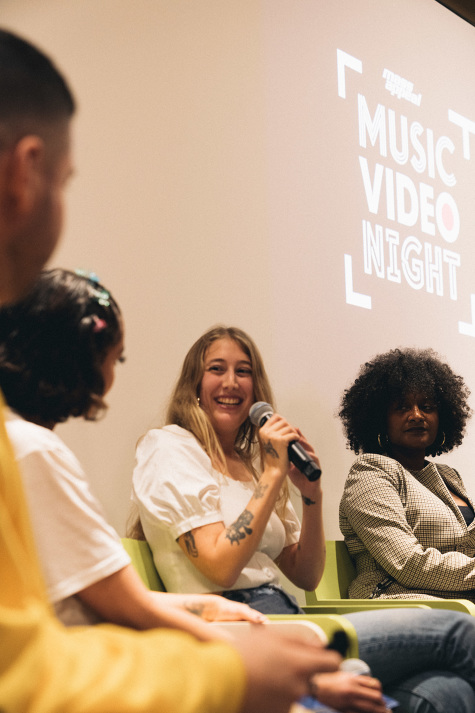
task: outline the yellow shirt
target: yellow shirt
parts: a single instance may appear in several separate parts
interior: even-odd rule
[[[110,625],[66,629],[56,620],[48,604],[39,568],[20,478],[0,413],[0,712],[5,713],[212,713],[235,713],[242,700],[245,684],[244,666],[238,653],[229,645],[222,643],[202,643],[185,633],[162,629],[145,632],[137,632]],[[0,395],[0,410],[4,409]]]

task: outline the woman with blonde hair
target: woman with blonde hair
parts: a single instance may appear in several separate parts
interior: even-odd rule
[[[195,342],[185,358],[181,374],[169,403],[166,419],[168,424],[174,423],[194,433],[214,462],[225,468],[225,458],[220,440],[200,404],[199,392],[203,375],[203,367],[207,350],[213,342],[222,339],[228,339],[235,342],[249,358],[253,368],[253,387],[255,400],[267,402],[273,407],[273,397],[270,385],[261,356],[256,346],[246,333],[237,328],[218,326],[211,329]],[[251,466],[256,453],[257,442],[256,438],[257,428],[247,418],[239,429],[236,441],[236,446],[240,456]]]
[[[137,466],[134,474],[133,497],[139,509],[140,521],[166,587],[171,591],[218,592],[235,601],[243,601],[266,613],[296,613],[300,611],[296,602],[279,584],[280,570],[298,587],[312,589],[320,579],[324,564],[324,542],[321,505],[322,499],[320,481],[309,482],[293,465],[290,469],[287,452],[290,441],[299,441],[316,460],[313,450],[301,433],[276,413],[260,430],[250,422],[249,409],[256,400],[273,404],[272,392],[259,351],[247,334],[235,327],[214,327],[197,340],[188,353],[170,401],[165,429],[153,429],[142,438],[137,450]],[[287,475],[302,494],[304,511],[302,529],[289,499]]]

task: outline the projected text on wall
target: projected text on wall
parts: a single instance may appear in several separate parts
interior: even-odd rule
[[[414,90],[413,82],[384,67],[381,78],[383,90],[402,102],[399,112],[381,102],[371,104],[362,92],[356,94],[355,109],[358,125],[358,152],[359,172],[366,205],[361,221],[361,239],[363,273],[378,279],[406,285],[410,288],[455,301],[460,299],[461,315],[470,321],[459,320],[456,326],[460,333],[475,337],[475,295],[459,295],[458,276],[463,266],[463,256],[457,242],[461,231],[461,219],[457,199],[457,177],[452,168],[452,158],[459,153],[465,162],[471,159],[471,138],[475,133],[475,122],[448,107],[446,116],[449,135],[445,135],[420,122],[416,115],[423,100],[423,93]],[[363,78],[362,60],[337,49],[338,95],[347,101],[347,83]],[[353,256],[347,253],[344,257],[346,300],[348,304],[367,309],[372,309],[372,296],[358,291]]]

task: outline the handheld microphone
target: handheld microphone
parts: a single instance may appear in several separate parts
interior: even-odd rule
[[[357,675],[363,675],[370,676],[372,675],[371,670],[367,663],[358,658],[350,658],[342,661],[339,667],[340,670]],[[388,709],[392,709],[399,706],[399,702],[392,698],[385,695],[383,695],[383,701]]]
[[[318,700],[318,677],[313,693],[302,698],[296,708],[295,713],[307,713],[307,711],[313,711],[316,713],[336,713],[335,709],[330,707]],[[351,658],[343,660],[339,667],[339,671],[344,671],[356,676],[361,675],[371,676],[371,671],[368,665],[360,659]],[[399,706],[399,702],[394,699],[383,694],[383,701],[387,709],[391,710]]]
[[[356,658],[349,658],[342,661],[339,668],[343,671],[357,675],[362,675],[371,676],[371,670],[367,663],[360,659]]]
[[[288,447],[288,453],[290,462],[297,467],[297,469],[305,475],[309,481],[315,481],[321,477],[321,470],[313,459],[309,455],[298,441],[292,441]],[[272,416],[274,412],[271,405],[266,402],[256,402],[250,407],[249,415],[251,422],[259,428],[263,426],[266,422]]]

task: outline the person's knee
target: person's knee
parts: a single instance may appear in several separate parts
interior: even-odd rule
[[[452,673],[444,671],[435,671],[419,674],[396,685],[386,692],[400,702],[402,709],[405,713],[446,713],[450,711],[458,713],[473,713],[475,709],[475,693],[472,687],[468,682]]]

